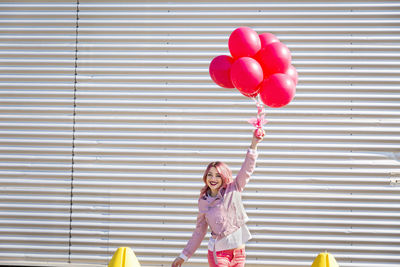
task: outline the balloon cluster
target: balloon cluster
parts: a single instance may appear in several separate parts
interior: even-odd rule
[[[244,96],[254,98],[259,95],[263,103],[268,106],[274,108],[282,107],[290,103],[295,94],[298,77],[297,71],[291,64],[291,55],[290,51],[285,44],[281,43],[277,37],[270,33],[265,33],[258,35],[256,31],[248,27],[239,27],[231,33],[228,44],[231,56],[221,55],[214,58],[210,64],[209,71],[212,80],[218,85],[225,88],[237,88]]]

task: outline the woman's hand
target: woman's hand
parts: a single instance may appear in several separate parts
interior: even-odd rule
[[[252,142],[250,148],[256,150],[257,148],[258,143],[262,141],[264,137],[265,133],[264,130],[258,129],[257,129],[253,131],[253,135]],[[258,132],[261,131],[263,132]]]
[[[184,260],[182,258],[178,257],[177,257],[172,264],[171,267],[181,267],[184,262]]]

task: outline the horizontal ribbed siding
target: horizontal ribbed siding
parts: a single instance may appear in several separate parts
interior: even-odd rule
[[[1,186],[0,215],[0,264],[15,264],[32,265],[37,262],[43,265],[49,262],[58,263],[68,262],[69,250],[72,154],[72,145],[75,66],[76,7],[72,2],[68,5],[55,1],[44,3],[39,7],[32,3],[18,1],[14,3],[0,3],[0,11],[0,159],[0,182]],[[59,14],[65,12],[63,22],[58,22]],[[45,32],[52,34],[47,37]]]
[[[250,26],[259,33],[272,32],[289,47],[299,75],[296,97],[290,105],[280,109],[267,108],[267,135],[260,147],[257,168],[243,195],[253,239],[247,244],[247,266],[310,266],[317,254],[326,250],[333,254],[341,266],[398,266],[400,262],[399,187],[390,185],[390,179],[399,173],[400,130],[399,81],[399,2],[354,1],[350,3],[237,1],[187,2],[88,1],[80,0],[78,8],[75,2],[25,2],[1,4],[2,10],[0,56],[0,111],[3,145],[0,149],[0,170],[6,196],[0,204],[1,242],[0,263],[23,257],[26,262],[71,262],[74,266],[81,264],[106,265],[118,246],[131,246],[143,266],[169,266],[185,245],[195,225],[197,196],[202,185],[201,175],[209,161],[225,160],[237,174],[250,141],[252,128],[246,120],[256,115],[255,103],[234,90],[218,88],[208,76],[208,65],[214,56],[229,53],[227,43],[230,33],[239,26]],[[186,266],[206,266],[207,238]],[[72,195],[72,222],[69,214]]]

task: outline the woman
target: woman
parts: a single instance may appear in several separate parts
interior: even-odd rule
[[[200,245],[206,234],[209,225],[212,231],[208,246],[208,261],[210,267],[233,266],[242,267],[245,263],[245,243],[252,237],[246,225],[248,218],[244,209],[240,195],[254,170],[257,157],[257,145],[264,138],[253,133],[253,137],[251,145],[247,152],[246,157],[238,174],[234,180],[232,177],[232,173],[228,166],[221,162],[211,162],[207,167],[203,176],[203,180],[205,184],[201,191],[198,203],[199,211],[196,226],[191,238],[182,252],[172,263],[172,267],[179,267],[193,255]]]

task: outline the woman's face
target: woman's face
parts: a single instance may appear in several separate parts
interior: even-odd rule
[[[207,174],[207,181],[206,179],[207,184],[211,190],[213,192],[217,192],[222,185],[222,180],[221,175],[220,175],[215,167],[211,167],[208,173]]]

